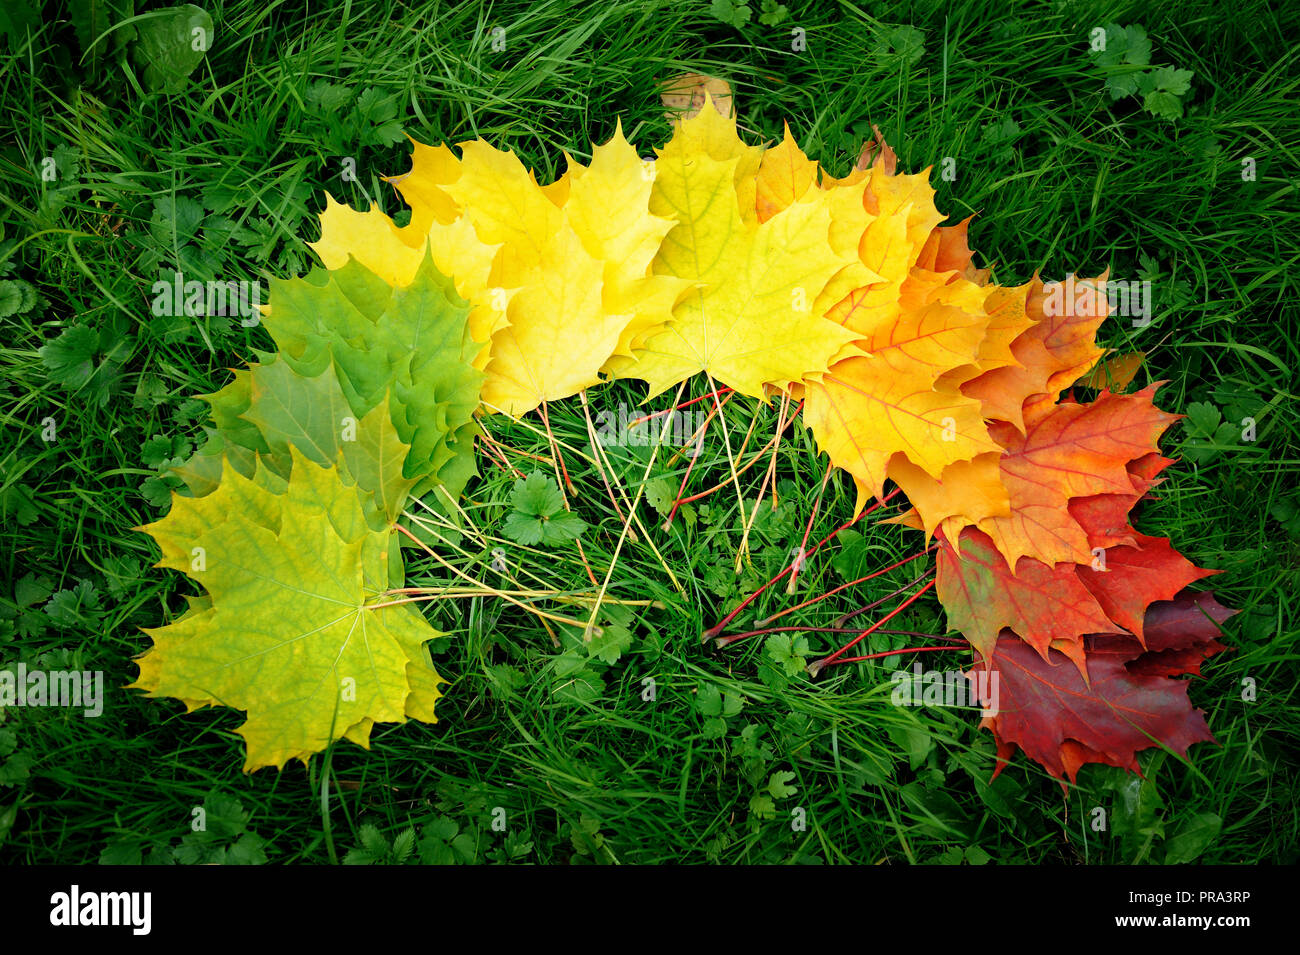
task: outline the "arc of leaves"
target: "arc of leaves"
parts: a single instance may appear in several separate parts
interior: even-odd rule
[[[341,735],[365,745],[374,721],[432,717],[439,681],[421,647],[434,633],[410,607],[370,608],[366,601],[402,580],[400,553],[385,535],[408,497],[440,486],[454,500],[474,472],[473,445],[483,407],[517,415],[596,385],[603,375],[643,379],[652,397],[700,372],[752,398],[780,391],[805,400],[804,417],[821,447],[858,485],[858,510],[892,478],[914,505],[902,521],[939,537],[938,596],[984,665],[1006,673],[1019,709],[988,721],[1004,759],[1017,746],[1057,775],[1073,776],[1086,761],[1132,766],[1140,734],[1166,738],[1179,752],[1208,733],[1170,683],[1222,647],[1187,615],[1208,605],[1181,590],[1209,573],[1130,525],[1129,512],[1168,464],[1155,443],[1174,417],[1155,408],[1154,385],[1132,395],[1103,394],[1087,405],[1059,397],[1102,357],[1095,333],[1106,315],[1101,279],[1076,284],[1080,299],[1063,303],[1056,284],[997,287],[973,263],[966,221],[942,227],[927,173],[899,174],[883,137],[847,177],[831,177],[799,149],[789,129],[772,149],[746,145],[706,96],[702,110],[679,122],[655,161],[643,161],[618,129],[585,166],[566,153],[566,173],[545,186],[511,153],[477,140],[451,148],[414,143],[410,173],[392,180],[412,209],[402,228],[375,208],[359,213],[328,198],[315,250],[326,268],[302,279],[274,283],[265,321],[278,345],[212,397],[208,443],[175,471],[188,486],[167,517],[145,529],[162,545],[165,565],[187,572],[207,589],[174,624],[155,631],[136,686],[195,706],[225,704],[246,709],[249,768],[305,757]],[[318,690],[361,662],[352,641],[359,627],[373,667],[360,704]],[[197,569],[185,554],[211,545],[217,565]],[[248,625],[258,604],[277,608],[273,627]],[[1092,714],[1081,727],[1063,715],[1069,698]],[[299,665],[314,690],[292,683]],[[1170,639],[1179,621],[1195,636]]]

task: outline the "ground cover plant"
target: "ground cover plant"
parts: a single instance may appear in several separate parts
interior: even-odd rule
[[[13,859],[121,862],[1238,861],[1294,859],[1292,588],[1296,554],[1294,329],[1294,56],[1287,25],[1262,8],[1253,33],[1168,12],[1058,3],[1012,12],[723,5],[406,7],[298,21],[287,9],[226,6],[11,15],[0,101],[7,113],[3,310],[6,379],[4,648],[7,666],[103,672],[102,714],[12,704],[3,709],[0,832]],[[917,660],[928,674],[996,669],[1007,708],[943,707],[906,678]],[[723,116],[701,94],[694,118],[665,116],[662,83],[688,69],[726,79]],[[915,435],[858,398],[928,401]],[[1087,427],[1084,465],[1033,437]],[[1112,311],[1077,272],[1121,289],[1121,315]],[[384,654],[344,658],[359,627]],[[899,345],[908,321],[936,353]]]

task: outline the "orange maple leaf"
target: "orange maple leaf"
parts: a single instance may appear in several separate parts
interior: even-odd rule
[[[1026,287],[1025,310],[1034,323],[1011,343],[1011,351],[1018,363],[991,370],[963,384],[963,394],[981,399],[986,417],[1008,422],[1024,432],[1026,414],[1031,410],[1040,410],[1056,401],[1060,394],[1092,368],[1105,351],[1095,344],[1095,333],[1110,311],[1103,291],[1106,278],[1104,274],[1097,280],[1043,284],[1037,277]]]

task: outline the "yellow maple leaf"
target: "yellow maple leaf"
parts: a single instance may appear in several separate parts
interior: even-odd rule
[[[807,157],[794,141],[787,122],[784,127],[782,142],[777,146],[766,150],[762,155],[756,182],[756,214],[759,222],[765,222],[803,196],[818,180],[818,164]]]
[[[508,304],[505,323],[492,334],[492,355],[482,393],[485,405],[512,415],[523,414],[544,401],[566,397],[599,382],[601,370],[614,354],[630,355],[636,340],[664,326],[685,283],[651,274],[650,265],[672,222],[651,214],[649,206],[654,175],[623,136],[621,126],[609,142],[594,149],[590,167],[569,159],[569,171],[550,187],[543,187],[512,153],[498,150],[480,141],[463,143],[459,177],[442,187],[470,221],[480,241],[500,245],[489,280],[494,286],[518,290]]]
[[[742,220],[749,226],[757,222],[756,198],[758,174],[764,150],[760,147],[746,145],[737,135],[735,119],[730,112],[720,113],[710,94],[706,92],[703,104],[695,115],[674,123],[674,134],[666,149],[674,146],[681,156],[705,155],[716,161],[723,162],[733,159],[737,160],[733,174],[733,181]]]
[[[746,174],[744,188],[736,189],[738,169],[758,163],[736,134],[734,121],[725,120],[710,106],[693,118],[682,122],[671,141],[659,153],[650,211],[676,220],[653,264],[655,273],[687,281],[693,287],[679,299],[668,328],[647,338],[635,359],[618,359],[609,364],[616,375],[647,380],[651,397],[701,371],[744,394],[762,398],[765,384],[783,388],[808,376],[818,376],[855,337],[852,332],[825,320],[816,306],[831,280],[844,269],[861,269],[854,249],[835,250],[829,242],[832,204],[824,191],[810,191],[760,224],[755,209],[755,175]]]
[[[609,315],[633,315],[625,327],[613,354],[631,356],[633,344],[662,329],[671,318],[673,304],[689,283],[670,276],[652,274],[652,264],[674,221],[648,212],[655,173],[655,162],[643,160],[624,137],[620,120],[610,141],[594,148],[591,165],[584,166],[571,159],[564,182],[568,182],[564,213],[588,252],[604,263],[602,296],[605,310]]]
[[[460,161],[445,144],[427,145],[412,139],[412,169],[406,174],[384,179],[396,187],[413,211],[409,226],[418,234],[427,231],[435,221],[448,224],[460,217],[461,209],[443,187],[455,182],[460,176]]]

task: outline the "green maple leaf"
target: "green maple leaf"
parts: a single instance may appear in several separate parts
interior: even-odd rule
[[[171,470],[196,496],[213,492],[219,483],[223,453],[238,472],[251,479],[257,460],[286,481],[290,476],[291,446],[320,466],[329,466],[342,455],[345,471],[369,496],[366,513],[373,529],[379,530],[396,519],[415,480],[402,474],[409,448],[398,438],[387,396],[358,421],[343,392],[331,364],[315,377],[304,377],[275,355],[259,355],[263,360],[235,373],[235,381],[210,397],[216,428],[200,452]]]
[[[469,337],[467,305],[427,258],[412,284],[396,290],[354,261],[334,272],[318,270],[305,278],[273,283],[274,306],[266,321],[282,350],[237,373],[233,382],[206,398],[213,415],[207,441],[189,460],[171,470],[195,496],[211,493],[218,484],[225,457],[244,477],[251,477],[259,461],[287,480],[290,445],[321,466],[332,463],[341,451],[351,476],[373,496],[372,526],[395,519],[408,494],[422,495],[438,485],[455,499],[476,472],[473,449],[480,428],[474,420],[483,374],[471,364],[481,346]],[[402,455],[395,469],[391,463],[400,446]]]
[[[302,376],[315,378],[333,363],[343,395],[356,416],[365,416],[389,395],[391,415],[401,441],[411,446],[402,473],[417,480],[413,491],[418,496],[440,484],[457,497],[474,471],[472,448],[478,428],[473,420],[484,375],[471,364],[483,346],[471,338],[468,323],[470,307],[427,255],[412,284],[395,289],[354,260],[334,272],[318,268],[303,279],[271,282],[271,310],[264,320],[286,363]]]
[[[159,565],[183,571],[204,586],[207,596],[191,600],[190,610],[168,626],[149,631],[154,645],[138,659],[141,674],[133,685],[156,697],[178,697],[190,711],[209,704],[246,710],[248,719],[236,730],[247,741],[246,771],[303,760],[344,736],[367,748],[372,724],[413,718],[434,723],[440,680],[423,645],[439,635],[410,604],[371,607],[401,569],[390,565],[389,533],[370,528],[365,515],[366,492],[345,481],[346,470],[319,467],[291,445],[291,473],[287,482],[260,466],[250,480],[227,464],[216,490],[203,497],[176,497],[170,514],[143,529],[157,541],[164,555]]]

